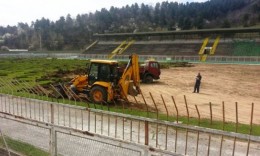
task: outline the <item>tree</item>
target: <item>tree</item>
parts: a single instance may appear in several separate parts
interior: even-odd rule
[[[223,22],[221,27],[224,28],[230,28],[231,26],[230,22],[229,22],[226,18]]]
[[[202,17],[200,16],[196,18],[194,22],[194,26],[198,29],[203,29],[204,27],[204,21]]]
[[[66,17],[62,16],[56,21],[50,21],[49,19],[45,18],[38,19],[29,25],[25,23],[18,23],[18,27],[14,26],[0,27],[0,36],[8,36],[3,44],[15,48],[25,48],[29,46],[35,49],[39,48],[40,38],[41,36],[43,48],[50,50],[65,49],[82,49],[86,43],[92,42],[92,34],[97,33],[110,33],[142,31],[167,30],[173,30],[177,25],[182,29],[186,30],[194,28],[201,29],[205,27],[210,27],[211,23],[217,23],[212,27],[220,27],[227,28],[231,27],[231,21],[225,19],[228,13],[242,8],[249,9],[240,21],[239,25],[250,26],[255,24],[260,21],[260,15],[259,11],[260,6],[260,2],[245,0],[209,0],[202,3],[193,2],[189,3],[181,3],[164,1],[153,6],[145,4],[138,5],[137,3],[119,8],[113,6],[108,10],[104,8],[93,13],[77,15],[74,19],[69,13]],[[223,21],[218,23],[217,21]]]
[[[249,14],[247,12],[245,15],[244,13],[243,20],[243,25],[244,27],[248,27],[249,25],[248,21],[249,23]]]

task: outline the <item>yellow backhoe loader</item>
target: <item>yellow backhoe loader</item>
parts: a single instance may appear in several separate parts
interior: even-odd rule
[[[127,96],[130,95],[135,96],[141,93],[140,86],[140,79],[139,70],[138,57],[136,54],[132,54],[129,58],[128,63],[122,74],[120,71],[117,61],[107,60],[91,60],[87,75],[83,75],[75,77],[71,82],[71,86],[70,87],[73,92],[77,94],[83,93],[87,95],[91,101],[95,103],[110,102],[117,99],[122,99],[127,100]]]

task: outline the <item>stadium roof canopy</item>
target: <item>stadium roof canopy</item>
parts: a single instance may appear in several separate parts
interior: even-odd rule
[[[245,33],[260,33],[260,27],[256,28],[231,28],[213,29],[208,29],[190,30],[171,31],[152,32],[144,32],[126,33],[113,33],[99,34],[95,34],[92,36],[97,37],[117,37],[122,36],[126,37],[143,36],[155,36],[174,35],[207,35],[211,34],[220,35],[230,34]]]

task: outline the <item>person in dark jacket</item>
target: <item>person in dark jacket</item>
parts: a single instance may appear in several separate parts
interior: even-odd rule
[[[199,92],[200,86],[202,77],[199,72],[198,75],[197,74],[196,79],[193,93],[197,92],[198,94]]]

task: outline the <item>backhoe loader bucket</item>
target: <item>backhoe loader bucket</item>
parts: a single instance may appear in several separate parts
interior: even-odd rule
[[[131,82],[129,83],[128,94],[132,96],[136,96],[140,93],[139,92],[138,90],[134,88],[134,86],[133,82]]]
[[[63,86],[60,84],[54,86],[55,88],[55,92],[60,92],[56,94],[58,98],[59,96],[60,98],[60,94],[62,97],[68,97],[64,89],[63,90]]]

